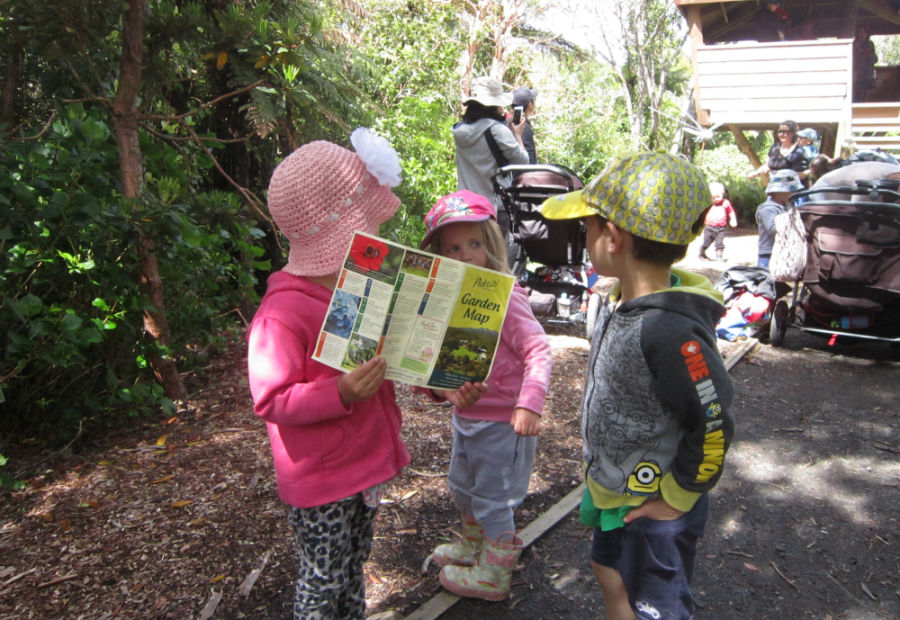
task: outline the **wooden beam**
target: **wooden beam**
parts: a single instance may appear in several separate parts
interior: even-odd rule
[[[740,150],[749,160],[753,169],[759,168],[762,164],[743,132],[742,128],[732,125],[728,125],[728,129],[731,131]]]
[[[585,489],[585,484],[582,482],[544,513],[522,530],[517,533],[526,548],[575,508],[579,505]],[[434,620],[458,601],[460,597],[443,590],[402,620]]]
[[[858,16],[858,0],[851,0],[845,4],[843,14],[843,26],[842,35],[847,38],[851,38],[855,37],[857,14]]]
[[[882,2],[877,2],[870,0],[860,0],[858,4],[862,8],[879,17],[884,20],[896,25],[900,25],[900,14],[896,9],[892,10]]]

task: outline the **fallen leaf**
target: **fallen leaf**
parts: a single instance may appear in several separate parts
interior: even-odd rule
[[[165,447],[167,440],[167,435],[164,434],[158,438],[155,444],[157,446],[161,447]]]
[[[171,475],[164,476],[160,478],[158,478],[150,482],[150,484],[158,484],[164,482],[165,482],[174,478],[174,474],[169,474]]]
[[[172,503],[171,505],[176,508],[183,507],[193,503],[196,500],[180,500]]]
[[[746,562],[744,562],[744,566],[749,570],[758,572],[759,570],[756,566],[750,563]]]
[[[99,467],[100,466],[108,466],[112,465],[116,462],[115,461],[109,460],[102,460],[98,462]]]
[[[226,575],[224,574],[220,574],[211,578],[208,583],[216,583],[221,581],[224,580],[224,579]]]

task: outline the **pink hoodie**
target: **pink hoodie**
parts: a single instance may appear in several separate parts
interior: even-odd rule
[[[279,271],[269,275],[267,291],[248,331],[248,373],[255,413],[266,421],[272,450],[279,496],[287,504],[303,508],[332,503],[395,477],[411,459],[400,437],[401,412],[396,403],[393,383],[387,380],[371,399],[345,407],[338,394],[337,381],[342,373],[310,358],[328,308],[332,291],[305,278]]]

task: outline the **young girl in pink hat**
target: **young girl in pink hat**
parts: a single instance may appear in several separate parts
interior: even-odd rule
[[[366,611],[363,566],[371,550],[374,518],[383,488],[411,459],[400,437],[401,416],[391,381],[385,381],[385,360],[377,357],[346,374],[310,359],[354,230],[376,234],[379,225],[391,217],[401,202],[390,190],[400,182],[399,158],[386,140],[361,127],[350,136],[355,152],[325,141],[312,141],[290,154],[276,167],[269,185],[268,206],[273,219],[290,244],[288,264],[268,277],[267,291],[248,331],[248,372],[255,413],[267,422],[279,496],[289,507],[289,519],[299,550],[299,570],[294,602],[294,620],[330,620],[363,619]],[[484,387],[467,385],[452,394],[452,399],[464,405],[473,403]]]
[[[440,579],[445,588],[458,595],[493,600],[504,600],[509,594],[511,573],[523,548],[522,540],[516,536],[513,512],[526,495],[534,460],[542,410],[549,385],[553,356],[547,337],[532,312],[524,289],[516,285],[510,298],[491,372],[486,381],[487,390],[476,403],[454,402],[452,454],[448,481],[455,502],[461,511],[463,535],[459,541],[438,546],[430,557],[442,567]],[[497,223],[495,208],[486,197],[461,189],[439,200],[425,217],[427,233],[420,246],[443,256],[478,266],[509,273],[504,238]],[[439,399],[447,395],[439,391],[433,394]]]

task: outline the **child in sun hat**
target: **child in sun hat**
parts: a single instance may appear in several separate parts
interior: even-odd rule
[[[504,600],[509,594],[511,573],[523,548],[522,540],[515,535],[514,510],[525,498],[534,461],[542,410],[549,386],[552,363],[552,353],[544,330],[533,314],[525,290],[516,284],[511,295],[490,374],[487,379],[487,390],[474,405],[455,404],[452,420],[454,431],[448,483],[462,520],[462,536],[459,541],[439,545],[430,557],[442,567],[440,579],[445,588],[458,595],[489,600]],[[497,223],[495,208],[486,197],[466,190],[461,190],[440,198],[425,217],[427,233],[420,246],[440,255],[477,266],[509,273],[503,236]],[[446,395],[439,392],[434,395],[440,398]]]
[[[399,158],[386,140],[361,127],[350,136],[354,151],[323,140],[306,143],[285,158],[275,169],[269,185],[268,206],[273,219],[290,244],[288,264],[268,277],[267,290],[248,330],[248,372],[255,413],[267,423],[279,496],[289,507],[289,519],[299,550],[300,565],[294,600],[294,619],[364,619],[365,613],[364,564],[371,550],[374,518],[383,485],[398,475],[411,458],[400,437],[401,418],[392,383],[385,380],[385,360],[377,357],[345,374],[310,358],[354,230],[376,234],[379,225],[391,217],[401,202],[390,190],[400,182]],[[468,385],[453,396],[464,404],[477,398],[478,389]]]
[[[672,267],[701,229],[711,198],[702,172],[681,157],[648,151],[616,158],[586,189],[546,199],[540,213],[548,219],[584,219],[590,260],[598,274],[618,278],[601,311],[592,341],[581,411],[581,422],[586,490],[581,507],[581,520],[594,528],[591,556],[593,569],[604,594],[607,618],[692,619],[694,606],[690,585],[698,540],[703,534],[708,508],[708,492],[718,481],[734,427],[729,407],[734,387],[717,348],[715,326],[724,311],[721,294],[702,276]]]
[[[758,206],[755,214],[758,230],[758,257],[757,266],[768,268],[776,235],[775,216],[786,212],[786,205],[792,194],[803,189],[798,173],[793,170],[779,170],[772,173],[766,189],[767,199]]]
[[[818,139],[818,134],[814,128],[803,128],[797,132],[797,142],[807,159],[807,160],[812,161],[820,153],[816,142]]]

